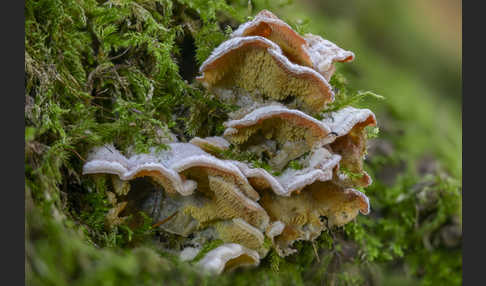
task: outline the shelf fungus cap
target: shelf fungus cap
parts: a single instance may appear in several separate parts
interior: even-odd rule
[[[325,148],[321,147],[313,150],[304,163],[303,162],[304,168],[299,170],[297,169],[287,168],[278,178],[281,183],[290,193],[295,192],[299,192],[307,186],[312,184],[317,181],[322,182],[328,181],[332,179],[334,170],[336,169],[341,159],[341,156],[330,152]]]
[[[347,223],[356,217],[360,213],[367,215],[370,211],[370,203],[368,197],[363,193],[352,188],[344,188],[332,182],[326,182],[324,183],[318,182],[308,187],[310,188],[307,191],[311,199],[315,209],[319,210],[319,215],[328,217],[328,226],[341,226]]]
[[[304,37],[307,44],[307,51],[310,56],[312,62],[312,66],[318,71],[329,81],[333,74],[335,70],[334,62],[349,62],[354,60],[355,56],[353,52],[345,50],[341,48],[335,44],[317,35],[310,34],[306,34]]]
[[[237,243],[250,249],[255,250],[263,257],[267,253],[268,249],[264,249],[264,235],[262,231],[248,223],[244,219],[240,218],[234,218],[233,220],[227,221],[218,222],[215,227],[217,231],[220,238],[225,242],[230,243],[230,242]]]
[[[265,233],[265,235],[271,239],[272,244],[275,244],[274,237],[278,236],[278,235],[282,234],[283,231],[285,227],[285,225],[283,222],[279,221],[273,221],[268,227]]]
[[[304,163],[306,167],[299,170],[290,168],[286,168],[282,174],[278,176],[273,176],[263,168],[253,168],[242,162],[235,161],[233,162],[244,174],[255,189],[260,190],[271,189],[276,195],[288,197],[291,196],[293,192],[297,192],[309,185],[317,181],[327,181],[333,179],[333,171],[337,166],[342,156],[336,154],[332,154],[326,149],[321,147],[314,150]]]
[[[261,124],[268,119],[279,119],[290,122],[296,125],[306,129],[316,138],[324,138],[331,132],[330,128],[318,120],[301,111],[294,109],[289,109],[285,106],[274,104],[276,105],[269,105],[258,108],[247,114],[243,118],[236,120],[231,120],[224,123],[224,127],[228,128],[224,131],[224,136],[230,138],[237,137],[242,130],[243,132],[246,128]]]
[[[192,247],[186,247],[179,253],[179,257],[181,261],[190,261],[194,259],[201,250],[200,248]]]
[[[363,128],[367,126],[375,126],[377,123],[376,118],[374,114],[371,110],[367,109],[360,109],[348,106],[334,112],[326,113],[322,114],[324,118],[320,121],[330,128],[333,134],[337,134],[336,137],[340,137],[345,135],[349,133],[354,127],[358,126]]]
[[[295,105],[309,112],[316,113],[322,110],[326,104],[334,101],[334,94],[332,88],[323,76],[311,68],[292,63],[282,52],[280,47],[268,39],[258,36],[231,38],[217,47],[203,63],[200,68],[202,75],[196,78],[208,88],[238,86],[249,92],[257,91],[275,100],[284,100],[295,95]]]
[[[131,180],[138,177],[149,176],[162,185],[166,191],[172,194],[180,194],[185,196],[192,195],[197,186],[197,182],[193,180],[187,180],[179,174],[191,168],[199,167],[202,168],[213,169],[233,177],[244,186],[243,190],[248,197],[254,200],[258,200],[259,196],[249,184],[246,178],[237,167],[230,163],[219,159],[205,152],[200,148],[195,145],[188,143],[171,143],[168,150],[157,152],[153,148],[149,154],[138,154],[133,156],[128,159],[124,156],[112,146],[106,146],[95,148],[88,158],[87,162],[83,167],[83,174],[105,173],[118,175],[123,180]]]
[[[108,144],[101,147],[97,147],[92,150],[87,159],[87,163],[83,167],[83,174],[107,173],[117,175],[121,177],[126,172],[129,167],[129,160],[122,154],[111,144]]]
[[[195,137],[190,140],[189,143],[193,144],[199,147],[205,151],[214,155],[228,149],[230,147],[230,143],[225,139],[222,137],[218,136],[215,136],[211,137],[204,137],[206,138]]]
[[[239,267],[250,266],[258,266],[260,258],[259,254],[255,251],[247,248],[239,244],[233,243],[227,243],[229,244],[224,244],[208,252],[197,264],[205,270],[213,274],[221,274],[224,270],[229,271]]]
[[[333,213],[329,220],[329,225],[336,226],[341,226],[347,223],[356,217],[359,212],[364,215],[368,215],[370,211],[370,205],[368,197],[360,191],[351,188],[347,188],[342,191],[341,197],[337,200],[336,204],[333,208]]]
[[[121,180],[126,181],[134,179],[138,177],[149,176],[162,185],[170,193],[178,193],[182,195],[191,195],[197,187],[196,182],[189,180],[183,180],[178,173],[171,169],[167,163],[157,162],[154,156],[152,159],[149,155],[145,155],[143,160],[140,157],[128,159],[111,145],[107,145],[94,148],[88,157],[87,161],[83,167],[83,174],[89,174],[104,173],[117,175]]]
[[[284,55],[288,57],[291,61],[297,64],[313,68],[320,73],[329,81],[335,70],[334,62],[349,62],[354,60],[355,56],[353,52],[345,50],[333,43],[319,36],[308,33],[302,36],[292,29],[290,26],[268,10],[263,10],[257,14],[253,20],[242,24],[231,35],[231,37],[260,36],[268,39],[280,46]]]
[[[236,120],[231,120],[224,123],[225,129],[223,136],[233,143],[241,145],[243,144],[253,152],[267,152],[270,159],[268,163],[276,170],[282,171],[288,162],[301,156],[315,146],[321,146],[329,141],[328,136],[331,130],[326,125],[301,111],[294,109],[290,109],[279,104],[272,104],[255,109],[241,118]],[[278,150],[274,144],[276,143],[282,146]]]
[[[366,149],[366,136],[364,128],[368,126],[376,126],[376,120],[375,115],[368,109],[359,109],[352,107],[346,107],[338,111],[325,114],[322,122],[330,127],[334,136],[331,141],[330,146],[334,152],[341,155],[342,159],[340,163],[341,167],[353,173],[352,177],[342,173],[337,176],[338,181],[341,185],[350,187],[355,186],[366,187],[372,183],[372,178],[363,170],[363,159]]]
[[[227,180],[221,176],[217,176],[209,175],[207,179],[207,186],[198,189],[198,194],[206,193],[206,198],[197,200],[193,203],[184,205],[182,212],[189,215],[198,221],[201,226],[205,226],[216,221],[227,220],[235,218],[241,218],[257,228],[263,230],[268,226],[269,220],[268,215],[261,205],[246,196],[238,185],[233,182]]]
[[[306,50],[307,43],[305,39],[295,31],[286,23],[271,12],[267,10],[262,10],[251,21],[241,24],[231,35],[231,37],[258,36],[265,37],[279,45],[282,48],[283,52],[291,61],[301,65],[312,67],[313,63],[309,55]]]
[[[370,212],[370,205],[369,198],[363,193],[357,190],[350,188],[345,190],[347,191],[345,192],[353,193],[353,197],[354,196],[358,198],[360,208],[359,209],[360,213],[364,215],[368,215]]]
[[[289,197],[283,197],[267,192],[262,198],[262,204],[272,218],[280,221],[283,225],[282,232],[278,227],[275,235],[273,235],[273,244],[279,255],[283,257],[296,252],[296,250],[291,248],[295,241],[304,240],[313,240],[319,236],[321,232],[329,227],[341,226],[353,220],[359,213],[368,214],[370,209],[369,201],[365,194],[350,188],[344,188],[329,181],[325,182],[316,182],[306,187],[300,194]],[[272,222],[267,230],[273,226]]]

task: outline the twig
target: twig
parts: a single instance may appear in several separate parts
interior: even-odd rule
[[[163,224],[174,217],[178,212],[177,210],[175,213],[164,219],[163,220],[152,225],[152,228],[155,228]]]
[[[125,51],[120,54],[110,58],[107,59],[111,61],[112,61],[122,56],[131,49],[129,48],[128,47]]]
[[[68,147],[65,147],[70,150],[77,155],[79,159],[80,159],[84,162],[86,162],[86,161],[77,151],[72,148]]]
[[[314,252],[318,262],[320,263],[320,260],[317,250],[315,243],[315,241],[312,241],[312,244]]]

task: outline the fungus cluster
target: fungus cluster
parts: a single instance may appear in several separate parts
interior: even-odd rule
[[[369,110],[348,107],[332,112],[325,112],[325,106],[334,101],[334,94],[329,81],[335,69],[334,63],[352,61],[355,55],[318,36],[310,34],[302,36],[269,11],[263,10],[252,21],[242,24],[229,39],[221,44],[200,67],[201,74],[197,79],[222,101],[239,107],[224,124],[224,135],[204,138],[194,137],[188,143],[172,142],[167,150],[124,156],[111,145],[95,148],[83,168],[83,174],[111,174],[114,192],[109,194],[114,205],[107,218],[110,225],[121,223],[129,209],[143,210],[156,222],[155,227],[176,237],[180,243],[178,249],[170,250],[179,253],[182,260],[188,260],[213,273],[218,273],[241,266],[256,265],[273,248],[282,258],[297,251],[291,247],[296,240],[312,241],[328,228],[345,225],[361,213],[367,215],[370,209],[368,197],[355,188],[368,186],[372,180],[363,169],[363,159],[366,149],[365,127],[376,125],[375,115]],[[251,153],[269,168],[261,168],[247,161],[236,160],[225,155],[227,151]],[[204,246],[213,241],[223,241],[220,245],[204,253]],[[151,191],[147,193],[147,186],[136,181],[141,177],[149,178]]]

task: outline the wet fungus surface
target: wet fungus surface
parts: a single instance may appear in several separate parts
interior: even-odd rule
[[[169,251],[209,272],[218,274],[242,266],[257,266],[272,248],[282,257],[298,252],[292,246],[296,240],[313,241],[324,231],[344,225],[356,218],[359,213],[366,215],[370,212],[370,203],[365,194],[357,189],[371,184],[371,179],[363,167],[363,158],[366,152],[366,126],[376,126],[375,116],[369,109],[359,109],[349,106],[333,112],[325,112],[324,108],[335,99],[329,81],[334,71],[336,62],[347,62],[354,59],[354,54],[318,36],[309,34],[302,36],[269,11],[263,10],[252,21],[243,24],[224,42],[216,48],[200,68],[200,76],[196,78],[221,101],[236,105],[238,109],[230,113],[222,135],[203,138],[195,137],[187,143],[174,142],[169,144],[167,150],[157,151],[153,149],[144,154],[123,154],[112,145],[101,146],[93,150],[83,168],[83,173],[110,176],[113,188],[107,195],[113,207],[107,214],[107,227],[120,223],[126,215],[141,211],[153,220],[153,227],[166,234],[177,238],[180,247],[163,246]],[[255,165],[254,161],[229,156],[229,154],[249,154],[261,164]],[[208,251],[203,246],[215,241],[221,241],[219,245]]]

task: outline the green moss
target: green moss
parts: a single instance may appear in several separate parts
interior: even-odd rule
[[[273,271],[277,273],[280,271],[280,265],[283,261],[283,259],[277,254],[275,250],[272,250],[268,255],[270,263],[270,267],[272,270]]]
[[[296,170],[301,170],[303,168],[302,164],[295,160],[289,162],[288,167],[289,167]]]
[[[362,178],[363,174],[359,173],[353,172],[347,168],[341,165],[339,167],[339,171],[343,174],[345,175],[352,180],[357,180],[361,178]]]
[[[235,160],[248,163],[254,168],[260,168],[264,169],[268,172],[276,176],[279,174],[278,171],[274,170],[273,169],[266,160],[263,159],[256,155],[256,154],[249,151],[241,151],[231,145],[230,148],[223,151],[218,154],[223,158],[230,160]]]
[[[346,106],[354,106],[365,100],[369,100],[371,98],[382,100],[384,99],[384,97],[373,92],[369,91],[350,91],[347,82],[346,78],[340,72],[336,72],[331,79],[330,83],[337,92],[335,95],[335,100],[325,108],[325,111],[328,112],[336,111]]]
[[[368,140],[371,139],[378,138],[379,136],[379,127],[375,126],[366,126],[365,129],[366,137]]]

